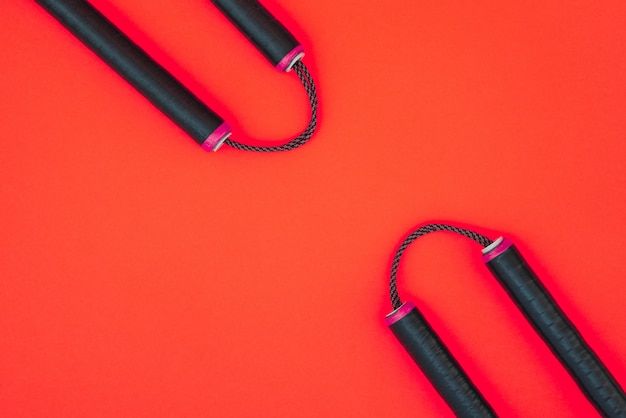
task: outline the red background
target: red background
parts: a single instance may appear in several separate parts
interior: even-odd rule
[[[382,323],[390,308],[387,292],[389,264],[395,247],[410,229],[426,221],[445,220],[471,227],[494,238],[503,233],[513,238],[550,291],[622,385],[626,385],[626,281],[623,274],[626,197],[626,82],[626,1],[537,1],[520,5],[495,1],[463,2],[267,0],[263,3],[305,44],[306,62],[318,84],[321,104],[320,128],[311,143],[294,152],[268,155],[246,153],[227,148],[207,154],[32,1],[3,1],[0,10],[0,277],[0,414],[4,417],[193,416],[336,417],[449,416],[453,415]],[[416,302],[498,413],[509,417],[594,416],[593,408],[481,263],[477,245],[442,233],[420,239],[407,253],[400,272],[401,296]],[[286,139],[307,123],[307,102],[295,76],[277,73],[209,2],[202,0],[93,0],[104,13],[234,126],[234,138],[245,143],[252,137]]]

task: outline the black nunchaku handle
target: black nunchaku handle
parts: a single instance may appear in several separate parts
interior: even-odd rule
[[[386,321],[390,329],[402,345],[424,373],[440,395],[441,395],[457,416],[471,418],[496,417],[494,411],[474,385],[444,344],[422,315],[412,303],[406,303],[386,317]]]
[[[514,245],[505,239],[500,245],[484,255],[486,264],[489,269],[513,299],[523,313],[553,352],[569,372],[584,393],[601,414],[608,417],[626,417],[626,397],[623,390],[598,357],[584,340],[579,332],[559,307],[553,298],[542,284]]]
[[[203,103],[179,81],[122,32],[117,27],[90,4],[83,0],[35,0],[46,10],[128,82],[197,142],[206,147],[209,136],[216,133],[220,136],[212,140],[209,148],[215,149],[228,134],[230,130],[221,118]]]
[[[275,19],[265,7],[255,0],[210,0],[215,5],[273,65],[281,71],[288,71],[295,62],[302,58],[304,53],[301,45],[295,38],[280,22]]]

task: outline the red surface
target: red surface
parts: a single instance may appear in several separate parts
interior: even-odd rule
[[[493,1],[455,2],[284,0],[263,2],[300,38],[308,53],[306,61],[319,85],[321,106],[320,131],[302,150],[280,155],[257,155],[226,148],[207,154],[30,0],[4,1],[0,10],[0,127],[0,415],[4,417],[218,416],[231,417],[344,417],[447,416],[453,415],[382,323],[390,308],[387,296],[388,269],[394,247],[413,226],[431,220],[449,220],[496,237],[502,233],[513,239],[563,308],[622,385],[626,385],[626,282],[624,278],[626,189],[626,1],[535,2],[521,5]],[[483,266],[475,244],[440,233],[418,241],[408,252],[400,273],[401,295],[419,306],[498,413],[506,417],[594,416],[594,410]],[[98,0],[93,3],[234,126],[234,139],[287,138],[307,123],[306,99],[295,76],[277,73],[207,1]]]

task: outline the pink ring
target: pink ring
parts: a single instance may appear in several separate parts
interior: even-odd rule
[[[302,45],[298,45],[292,50],[288,53],[285,56],[276,66],[276,69],[282,72],[289,71],[295,63],[304,53],[304,49]]]
[[[414,309],[415,309],[415,305],[411,302],[405,302],[403,305],[392,312],[385,317],[385,325],[390,326],[403,318],[408,314]]]
[[[495,258],[501,254],[513,245],[513,242],[507,238],[503,238],[502,242],[494,248],[485,254],[482,255],[482,262],[487,263]]]
[[[224,141],[231,135],[232,129],[227,122],[223,122],[215,131],[211,133],[203,143],[202,146],[203,149],[210,152],[213,151],[217,151]]]

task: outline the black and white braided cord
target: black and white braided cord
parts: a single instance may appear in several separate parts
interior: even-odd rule
[[[485,236],[469,230],[444,224],[434,224],[422,225],[405,238],[397,250],[392,262],[390,284],[390,296],[392,305],[394,310],[398,308],[403,304],[398,294],[397,285],[397,274],[400,262],[403,254],[410,244],[418,238],[432,232],[441,231],[447,231],[456,233],[471,239],[485,247],[489,246],[493,241]]]
[[[316,88],[313,80],[306,66],[300,61],[294,64],[293,68],[305,89],[309,100],[311,111],[311,118],[305,130],[298,136],[292,140],[284,144],[275,146],[254,146],[244,144],[228,139],[224,142],[228,145],[239,150],[257,152],[276,152],[293,150],[305,144],[314,134],[317,124],[317,113],[318,101]]]

